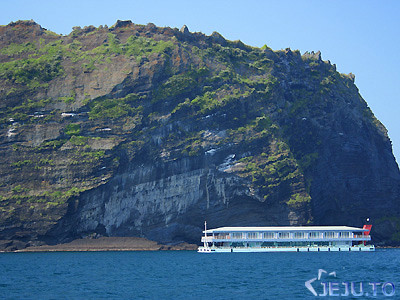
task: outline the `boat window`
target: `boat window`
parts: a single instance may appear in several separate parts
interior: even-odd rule
[[[350,236],[350,232],[341,232],[341,237],[344,238],[349,238]]]
[[[232,239],[241,239],[242,237],[242,232],[233,232],[235,233],[231,233]]]
[[[293,242],[292,241],[291,246],[298,247],[303,247],[308,246],[308,243],[310,242]]]
[[[329,242],[324,241],[320,241],[316,243],[315,242],[315,246],[329,246]]]
[[[326,238],[334,238],[335,236],[335,232],[325,232],[324,235]]]
[[[304,232],[294,232],[294,238],[295,238],[299,239],[304,238]]]
[[[258,233],[256,232],[249,232],[248,234],[247,232],[247,237],[250,239],[257,239],[258,237]]]
[[[231,243],[231,247],[235,248],[238,247],[244,247],[244,244],[240,242],[241,243],[235,242],[233,243]]]
[[[277,245],[275,243],[277,242],[263,242],[261,245],[261,247],[272,247]]]
[[[279,234],[279,238],[284,239],[285,239],[289,238],[290,234],[289,232],[280,232]]]
[[[309,237],[312,238],[319,238],[320,236],[320,232],[310,232],[310,233]]]
[[[217,233],[215,236],[216,239],[226,239],[228,238],[228,234],[226,233]]]
[[[278,244],[277,245],[281,247],[291,247],[291,242],[278,242]]]
[[[264,232],[263,234],[263,238],[266,239],[273,239],[274,237],[274,232]]]

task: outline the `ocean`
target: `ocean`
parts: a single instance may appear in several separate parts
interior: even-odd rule
[[[400,299],[400,249],[378,249],[374,252],[264,253],[232,253],[200,254],[194,251],[89,252],[4,253],[0,253],[0,299],[232,299],[325,299]],[[305,286],[308,281],[310,289]]]

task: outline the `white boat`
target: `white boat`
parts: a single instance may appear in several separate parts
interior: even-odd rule
[[[341,251],[375,251],[374,245],[366,245],[371,239],[370,232],[372,225],[366,225],[362,228],[343,226],[309,226],[243,227],[223,227],[212,229],[207,229],[205,221],[205,226],[204,235],[201,240],[204,244],[198,248],[198,253],[235,252],[318,252]]]

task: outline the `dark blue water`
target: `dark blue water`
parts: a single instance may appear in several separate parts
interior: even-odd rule
[[[0,253],[0,299],[7,299],[319,299],[329,298],[342,299],[400,299],[400,249],[387,249],[369,253],[250,253],[200,254],[193,251],[121,252],[67,252],[45,253]],[[315,280],[312,285],[318,294],[325,295],[321,282],[331,282],[331,295],[346,295],[345,285],[340,282],[348,282],[348,296],[329,297],[319,296],[315,297],[305,286],[305,282],[318,276],[318,269],[325,270],[319,280]],[[360,293],[360,281],[363,286],[363,296],[354,296]],[[351,282],[355,283],[353,296],[350,289]],[[373,282],[380,283],[375,285],[376,297],[373,296]],[[336,276],[328,275],[335,270]]]

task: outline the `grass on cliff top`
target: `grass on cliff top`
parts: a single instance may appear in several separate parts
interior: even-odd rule
[[[108,33],[107,42],[87,52],[83,52],[79,55],[76,55],[73,59],[73,61],[77,61],[82,60],[86,61],[83,65],[86,71],[91,71],[95,69],[97,64],[109,63],[111,62],[110,57],[116,55],[124,55],[130,57],[132,56],[136,58],[137,63],[140,63],[142,59],[147,57],[154,53],[164,53],[169,51],[175,47],[174,43],[171,41],[156,41],[153,39],[145,37],[130,36],[125,43],[121,43],[116,35],[112,33]]]
[[[38,42],[38,46],[32,43],[12,44],[1,50],[1,53],[14,57],[11,61],[0,63],[0,77],[18,84],[26,85],[28,88],[47,87],[47,83],[65,73],[61,64],[63,58],[67,56],[66,46],[62,44],[61,40],[50,42],[46,44],[45,40],[41,38]]]
[[[24,59],[1,63],[0,66],[0,78],[6,79],[18,84],[23,84],[30,88],[43,87],[47,87],[47,83],[59,75],[63,74],[63,70],[61,64],[61,57],[53,55],[44,55],[38,58],[32,58]]]
[[[31,53],[36,51],[37,49],[36,45],[32,44],[34,43],[27,42],[27,43],[18,44],[14,43],[11,44],[6,47],[5,47],[0,50],[0,54],[11,56],[16,55],[20,55],[26,53]]]
[[[95,69],[98,64],[111,62],[108,58],[112,55],[123,55],[136,57],[138,63],[143,57],[147,57],[153,53],[163,53],[173,49],[174,45],[173,41],[156,41],[150,38],[133,36],[129,37],[126,43],[120,43],[117,37],[113,34],[109,32],[107,42],[92,50],[86,51],[82,51],[82,43],[76,40],[69,44],[64,44],[62,40],[47,42],[42,38],[38,40],[38,46],[33,43],[12,44],[0,50],[1,54],[14,57],[10,61],[6,62],[0,63],[0,78],[11,81],[17,84],[22,84],[30,88],[47,87],[48,82],[65,73],[62,65],[62,60],[69,59],[74,62],[81,61],[85,61],[82,65],[85,71],[91,71]]]

